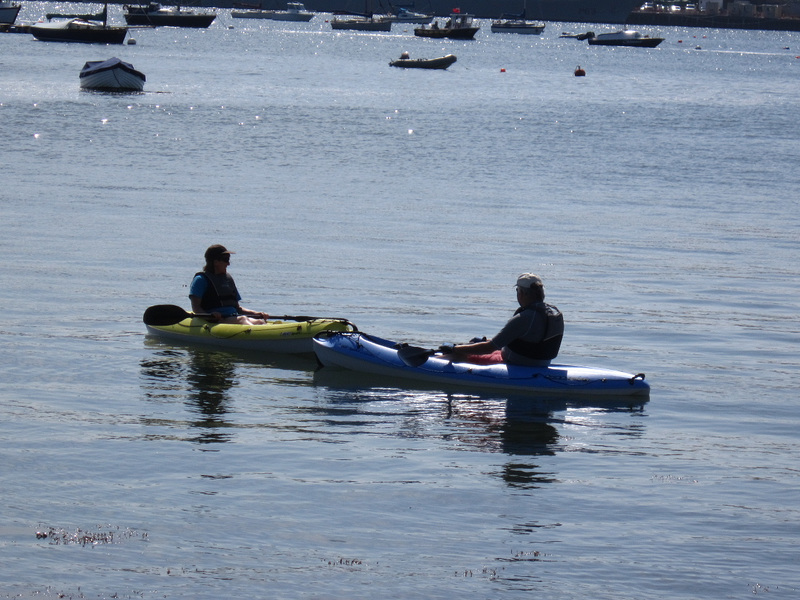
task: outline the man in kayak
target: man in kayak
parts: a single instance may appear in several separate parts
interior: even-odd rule
[[[544,286],[540,277],[531,273],[524,273],[518,276],[516,286],[517,300],[520,306],[501,331],[490,340],[451,346],[443,346],[441,350],[456,359],[475,362],[486,363],[505,362],[511,364],[535,366],[547,366],[558,354],[564,330],[563,316],[557,308],[544,302],[545,297]]]
[[[228,250],[223,245],[213,244],[205,251],[205,259],[206,263],[202,272],[197,273],[191,283],[189,295],[193,312],[198,313],[210,313],[214,320],[225,323],[237,323],[247,325],[263,324],[268,317],[267,313],[253,311],[242,307],[239,303],[241,298],[232,277],[227,271],[232,252]]]

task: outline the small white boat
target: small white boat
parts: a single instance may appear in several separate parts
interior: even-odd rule
[[[122,61],[115,57],[104,61],[92,61],[86,62],[79,75],[81,88],[89,90],[123,92],[142,91],[146,80],[145,75],[136,69],[130,64]]]
[[[507,20],[500,20],[492,22],[491,29],[491,33],[512,33],[532,35],[540,35],[544,30],[546,25],[543,22],[529,21],[522,19],[509,19]]]
[[[631,47],[640,47],[653,48],[659,45],[665,38],[651,37],[644,35],[637,31],[629,30],[624,30],[616,32],[592,35],[587,38],[590,45],[620,46]]]
[[[391,31],[392,21],[388,20],[384,17],[364,16],[353,16],[348,18],[335,18],[330,21],[331,28],[335,30],[349,30],[379,32],[387,32]]]
[[[414,12],[401,7],[397,9],[396,14],[390,14],[387,18],[393,22],[397,23],[428,24],[433,20],[433,15]]]
[[[427,59],[421,59],[401,58],[390,62],[389,65],[394,67],[407,68],[438,69],[446,69],[458,59],[455,55],[450,54],[442,57]]]
[[[21,4],[15,4],[6,0],[2,0],[0,3],[0,24],[6,24],[10,25],[14,23],[21,8]]]
[[[297,2],[288,2],[286,10],[273,10],[260,8],[256,8],[247,10],[232,10],[230,15],[234,18],[264,19],[273,20],[284,21],[305,22],[309,21],[314,17],[315,13],[306,11],[304,4]]]

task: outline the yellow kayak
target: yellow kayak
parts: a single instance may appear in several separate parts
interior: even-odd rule
[[[224,323],[214,323],[203,316],[187,312],[178,306],[170,305],[158,305],[149,307],[145,312],[143,318],[149,334],[164,340],[209,345],[235,350],[242,350],[297,354],[302,353],[313,353],[313,337],[322,331],[345,332],[358,330],[354,324],[345,319],[301,316],[287,316],[271,317],[264,325],[247,325]]]

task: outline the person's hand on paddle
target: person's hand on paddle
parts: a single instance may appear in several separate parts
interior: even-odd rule
[[[246,309],[243,309],[242,314],[246,316],[266,320],[269,318],[269,314],[265,312],[254,311]]]

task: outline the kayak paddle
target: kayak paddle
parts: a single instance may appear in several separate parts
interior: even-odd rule
[[[425,363],[429,357],[439,352],[446,353],[452,352],[453,344],[444,345],[437,349],[433,350],[404,344],[403,346],[398,349],[397,355],[405,364],[411,367],[418,367]]]
[[[191,313],[176,305],[156,305],[147,308],[144,313],[143,318],[143,322],[148,325],[155,326],[168,326],[176,324],[185,319],[194,317],[209,318],[213,315],[209,313]],[[286,315],[278,316],[269,315],[268,320],[275,320],[312,321],[320,319],[319,317],[307,316],[290,316]]]
[[[194,316],[203,317],[210,317],[210,314],[195,314],[189,313],[179,306],[173,305],[155,305],[147,308],[144,313],[143,318],[143,322],[148,325],[155,326],[167,326],[175,324],[183,320]]]

